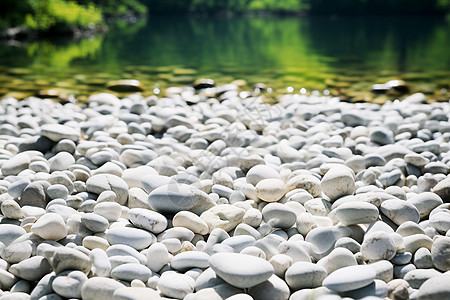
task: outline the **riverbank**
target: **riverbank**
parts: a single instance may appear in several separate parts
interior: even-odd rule
[[[29,98],[19,101],[10,97],[0,101],[0,165],[1,241],[0,296],[25,299],[47,297],[80,298],[86,300],[105,298],[161,299],[165,297],[176,299],[287,299],[317,298],[321,295],[358,298],[370,296],[374,298],[428,299],[437,295],[448,297],[449,248],[450,140],[449,102],[428,104],[425,94],[414,94],[401,101],[388,101],[384,105],[342,102],[336,97],[313,95],[285,94],[273,105],[264,104],[261,95],[239,90],[234,84],[215,86],[212,81],[204,80],[195,87],[169,87],[164,96],[133,94],[121,99],[110,93],[92,94],[83,105],[63,104],[47,99]]]

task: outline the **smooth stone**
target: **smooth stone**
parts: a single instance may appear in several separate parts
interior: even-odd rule
[[[339,292],[345,292],[350,291],[364,287],[369,285],[374,281],[376,276],[376,272],[369,266],[361,265],[351,266],[342,268],[337,270],[330,274],[323,280],[322,285],[334,291]]]
[[[407,236],[403,238],[405,246],[405,251],[407,251],[413,254],[417,251],[417,249],[424,247],[431,251],[433,243],[433,241],[431,238],[424,234],[412,234],[414,235]]]
[[[216,286],[225,284],[228,285],[223,279],[216,274],[212,268],[208,268],[200,274],[195,281],[195,290],[198,291],[203,289],[210,288]]]
[[[87,276],[83,273],[79,271],[73,271],[64,276],[60,275],[53,280],[52,285],[53,290],[59,295],[66,298],[81,298],[81,293],[82,285],[88,280]]]
[[[10,224],[0,224],[0,240],[3,244],[7,246],[8,245],[18,238],[25,234],[26,234],[26,232],[22,227]]]
[[[223,229],[227,232],[233,230],[238,224],[242,222],[243,217],[246,211],[234,205],[226,204],[214,206],[204,212],[199,217],[208,225],[210,234],[214,229],[219,228]]]
[[[418,210],[420,214],[420,218],[422,219],[428,216],[432,210],[443,203],[442,199],[436,194],[434,193],[429,192],[426,192],[415,195],[406,201],[414,205]]]
[[[42,278],[40,279],[36,279],[37,283],[31,292],[30,295],[33,299],[42,299],[40,298],[47,299],[45,298],[48,294],[51,297],[50,295],[54,295],[56,298],[53,299],[58,300],[62,300],[62,297],[53,292],[52,283],[56,276],[52,273],[47,273],[49,274],[44,274]],[[49,298],[49,300],[52,299],[52,298]]]
[[[434,186],[431,190],[431,192],[435,193],[442,199],[444,203],[449,203],[450,201],[450,178],[444,178],[446,179],[442,180]]]
[[[269,279],[273,275],[274,270],[271,264],[266,260],[256,257],[243,254],[231,253],[217,253],[211,256],[210,261],[211,268],[215,271],[215,273],[228,283],[236,287],[243,288],[248,288],[261,283]],[[241,267],[245,265],[245,269]]]
[[[210,256],[206,253],[198,251],[188,251],[177,254],[173,257],[171,261],[171,267],[176,270],[181,271],[190,269],[195,268],[205,269],[209,267],[209,262]]]
[[[155,169],[149,166],[140,166],[138,167],[125,169],[122,174],[122,178],[127,184],[129,188],[135,187],[140,188],[142,188],[141,181],[145,176],[152,175],[156,175],[158,174]]]
[[[380,209],[383,214],[396,224],[400,225],[405,222],[410,221],[414,221],[412,222],[418,223],[420,219],[420,214],[417,208],[412,204],[406,201],[402,200],[390,199],[392,200],[386,200],[381,203]]]
[[[94,213],[99,215],[103,217],[109,221],[109,222],[113,222],[117,221],[120,217],[122,213],[122,209],[121,205],[115,202],[100,202],[102,203],[97,203],[94,208]]]
[[[45,275],[51,272],[51,267],[49,263],[46,258],[42,256],[37,255],[29,258],[11,266],[9,270],[10,273],[16,276],[32,282],[39,280]]]
[[[66,186],[59,184],[54,184],[56,185],[52,185],[47,188],[46,192],[50,199],[65,199],[69,196],[69,192]]]
[[[255,166],[254,166],[247,172],[246,177],[246,182],[251,184],[255,187],[261,180],[266,179],[281,179],[280,175],[276,170],[269,166],[265,165],[257,165]]]
[[[19,204],[14,200],[9,199],[2,202],[0,208],[1,208],[1,212],[5,218],[13,219],[18,220],[24,218],[25,216]]]
[[[294,291],[307,288],[315,288],[321,286],[323,281],[327,276],[327,271],[323,267],[310,262],[295,262],[292,266],[288,268],[285,274],[285,278],[286,282],[289,286]]]
[[[337,248],[342,248],[350,250],[353,254],[354,253],[360,252],[361,245],[355,240],[353,238],[347,237],[343,237],[339,239],[336,242],[334,247]]]
[[[124,244],[129,246],[137,250],[141,250],[147,248],[151,244],[156,241],[156,237],[152,234],[147,231],[141,229],[128,227],[115,227],[109,229],[106,233],[106,238],[110,245],[120,244]]]
[[[27,169],[31,161],[30,156],[25,153],[20,153],[10,158],[3,163],[1,167],[1,172],[3,176],[7,176],[12,175],[14,176]]]
[[[412,254],[409,252],[402,252],[404,253],[399,253],[394,256],[395,257],[391,259],[391,262],[396,265],[403,265],[407,264],[411,261],[412,257]]]
[[[426,248],[420,248],[414,253],[413,264],[419,269],[424,269],[433,268],[432,256],[430,251]]]
[[[130,209],[135,208],[143,208],[151,210],[151,208],[147,201],[148,197],[148,195],[145,191],[140,188],[133,187],[129,189],[128,201],[127,205]]]
[[[148,193],[150,193],[155,189],[161,186],[167,185],[168,184],[174,181],[171,177],[155,174],[150,174],[141,178],[141,185],[144,190]]]
[[[230,247],[234,250],[233,251],[237,253],[248,247],[253,245],[255,243],[256,239],[253,237],[249,235],[244,235],[238,236],[234,235],[234,236],[228,238],[221,242],[221,245],[225,245]]]
[[[263,179],[257,183],[255,187],[256,195],[262,200],[268,202],[275,202],[279,200],[284,196],[287,191],[287,188],[285,183],[283,180],[275,178],[269,178],[267,179]]]
[[[355,190],[355,179],[353,171],[349,168],[344,165],[340,166],[334,166],[328,170],[326,174],[323,177],[320,183],[320,187],[323,193],[332,201],[333,201],[343,196],[353,194]]]
[[[93,213],[89,213],[81,215],[81,220],[84,226],[93,232],[98,233],[100,232],[104,232],[109,226],[109,224],[108,220],[104,217],[100,215]]]
[[[211,208],[216,205],[209,195],[198,189],[185,184],[173,183],[161,186],[153,190],[148,197],[148,202],[152,208],[161,213],[175,214],[182,210],[190,211],[198,215]]]
[[[172,298],[178,299],[182,299],[189,294],[194,292],[195,281],[190,276],[182,274],[177,273],[172,271],[168,271],[163,273],[159,279],[157,286],[160,291],[162,295]]]
[[[180,227],[174,227],[168,229],[161,233],[157,236],[158,241],[162,241],[162,240],[175,238],[180,240],[181,241],[190,241],[194,238],[195,234],[190,230],[186,228]]]
[[[189,229],[193,232],[197,234],[205,235],[209,232],[209,228],[207,224],[197,215],[191,212],[187,211],[181,211],[176,214],[175,215],[172,220],[172,223],[174,227],[183,227]]]
[[[145,282],[152,276],[152,271],[147,267],[143,265],[135,263],[126,263],[116,267],[111,270],[111,277],[122,280],[130,282],[135,279],[138,279]]]
[[[336,248],[331,251],[329,255],[321,259],[317,263],[317,265],[322,267],[326,270],[327,274],[330,274],[336,270],[344,267],[357,265],[356,259],[351,251],[347,249],[343,248]]]
[[[59,215],[55,213],[46,213],[37,220],[31,227],[31,231],[43,239],[48,240],[52,240],[57,241],[66,237],[68,233],[67,227],[65,223],[63,218]]]
[[[311,259],[307,250],[300,244],[290,240],[281,243],[278,247],[278,253],[280,254],[284,254],[290,256],[293,260],[293,262],[303,261],[304,262],[311,262]]]
[[[289,298],[290,294],[289,286],[281,279],[277,275],[272,275],[268,280],[264,282],[252,287],[248,289],[248,294],[254,298],[252,299],[265,300],[286,300]]]
[[[108,257],[110,264],[110,270],[119,266],[123,264],[134,263],[141,263],[136,257],[128,255],[115,255]]]
[[[432,261],[435,268],[441,271],[446,272],[450,270],[450,237],[446,236],[442,236],[435,239],[431,247],[431,251]]]
[[[379,215],[379,211],[375,205],[365,202],[355,202],[351,201],[353,202],[344,203],[340,205],[336,208],[336,216],[340,223],[346,225],[369,224],[377,220]]]
[[[159,272],[169,261],[169,253],[167,247],[162,243],[158,242],[151,245],[146,252],[147,257],[147,266],[154,272]]]
[[[73,141],[76,142],[80,139],[80,132],[68,126],[63,125],[59,124],[45,124],[40,127],[40,135],[46,137],[52,141],[57,142],[58,142],[63,139],[68,139]]]
[[[378,128],[374,128],[370,133],[369,137],[371,141],[380,145],[394,144],[394,136],[391,130],[390,130],[386,128],[380,127]]]
[[[98,174],[91,177],[86,181],[86,185],[87,191],[96,194],[100,194],[104,191],[113,191],[117,196],[116,200],[120,205],[124,205],[127,201],[128,195],[128,186],[126,182],[121,178],[115,175],[109,174]]]
[[[394,278],[399,279],[403,279],[407,273],[413,270],[416,270],[416,267],[412,264],[407,264],[405,265],[398,265],[394,266]]]
[[[86,274],[90,271],[92,266],[92,262],[89,256],[80,251],[71,248],[65,247],[58,247],[53,255],[52,261],[52,265],[54,270],[56,274],[58,274],[66,270],[79,270]]]
[[[262,214],[260,210],[253,208],[249,208],[245,213],[243,217],[243,223],[247,224],[255,228],[259,226],[261,224],[262,220]]]
[[[123,287],[115,290],[113,296],[112,300],[156,300],[161,299],[161,298],[158,292],[150,288],[134,287]]]
[[[296,213],[292,209],[286,205],[279,203],[268,203],[262,210],[263,221],[270,225],[274,228],[280,228],[289,229],[295,224],[297,217]]]
[[[8,262],[10,264],[18,263],[24,260],[29,258],[31,255],[33,250],[30,242],[24,241],[25,242],[21,242],[13,243],[5,247],[1,252],[1,258]]]
[[[353,299],[369,299],[374,296],[374,299],[383,299],[387,296],[388,292],[388,284],[383,281],[375,279],[373,283],[372,283],[367,286],[361,288],[346,292],[341,294],[343,297],[347,297]]]
[[[438,232],[443,233],[447,232],[450,228],[450,221],[449,217],[450,215],[450,211],[446,210],[448,211],[435,211],[437,212],[431,214],[429,218],[429,225],[433,228],[437,230]]]
[[[75,163],[75,159],[72,154],[64,151],[58,153],[54,156],[52,157],[48,160],[50,168],[50,172],[67,170],[69,167]]]
[[[379,260],[379,261],[372,263],[368,265],[375,270],[376,274],[376,279],[382,280],[387,283],[389,283],[394,277],[394,267],[391,262],[390,262],[386,260]]]
[[[157,212],[142,208],[133,208],[128,211],[128,216],[131,223],[137,227],[144,229],[153,233],[158,234],[164,231],[167,227],[168,223],[167,218],[163,215]]]
[[[110,278],[102,277],[92,277],[87,280],[83,285],[81,295],[83,300],[111,300],[115,291],[120,288],[126,287],[123,284],[117,281]]]
[[[411,221],[406,221],[408,222],[403,223],[397,228],[396,232],[404,237],[416,234],[425,234],[425,233],[421,227],[416,223]]]
[[[442,274],[438,271],[434,269],[415,269],[406,273],[403,279],[409,283],[410,287],[414,288],[415,289],[419,289],[422,284],[427,280],[431,278],[436,277]]]
[[[387,283],[388,285],[388,295],[389,299],[408,300],[409,298],[409,293],[408,288],[409,290],[409,285],[405,280],[401,279],[395,279]]]
[[[418,299],[423,300],[435,300],[448,299],[450,296],[450,287],[448,283],[450,278],[449,274],[444,274],[428,279],[420,286],[418,294]]]
[[[31,182],[29,179],[25,178],[18,178],[18,179],[11,183],[8,187],[8,194],[15,198],[19,198],[21,195],[26,186],[28,186]]]
[[[363,242],[361,246],[361,252],[364,259],[372,262],[380,260],[390,260],[395,257],[397,247],[394,239],[392,235],[380,231],[376,231],[366,235]]]
[[[18,202],[21,207],[28,206],[32,206],[44,208],[47,204],[47,200],[45,190],[45,186],[40,182],[36,182],[36,181],[31,183],[25,187]]]
[[[104,277],[108,277],[112,268],[111,263],[105,251],[106,249],[104,250],[99,248],[95,248],[90,251],[90,256],[92,261],[92,265],[91,272],[94,276]],[[138,262],[137,260],[136,258],[136,262]]]
[[[285,254],[277,254],[273,256],[272,256],[269,261],[272,265],[274,269],[274,274],[281,278],[285,278],[285,273],[290,266],[294,263],[293,258]]]

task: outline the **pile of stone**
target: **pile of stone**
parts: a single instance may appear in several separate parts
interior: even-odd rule
[[[191,88],[168,88],[166,97],[132,95],[120,100],[112,94],[93,94],[85,105],[63,104],[31,97],[20,101],[10,98],[0,100],[0,196],[1,210],[0,233],[0,299],[83,299],[87,300],[162,299],[296,300],[301,299],[450,299],[450,136],[450,103],[426,104],[425,95],[418,94],[382,105],[344,103],[334,98],[314,96],[284,95],[276,105],[263,104],[260,96],[238,91],[236,86],[228,85],[198,92]]]

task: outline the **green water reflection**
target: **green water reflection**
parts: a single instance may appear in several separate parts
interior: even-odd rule
[[[155,84],[162,87],[188,84],[200,77],[211,77],[219,83],[227,83],[235,79],[244,79],[249,87],[260,81],[278,90],[284,90],[288,86],[292,86],[297,90],[303,87],[309,90],[329,90],[335,93],[371,101],[370,86],[374,83],[381,83],[391,79],[404,79],[411,87],[412,91],[421,91],[437,97],[443,94],[445,98],[450,79],[450,25],[445,19],[415,17],[363,18],[231,18],[219,19],[172,17],[154,17],[134,24],[114,24],[105,36],[86,39],[65,41],[38,41],[9,45],[5,43],[0,45],[0,94],[17,93],[31,94],[43,89],[54,89],[79,96],[102,91],[108,79],[133,78],[141,80],[150,94]]]

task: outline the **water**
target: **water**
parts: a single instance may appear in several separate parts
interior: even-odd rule
[[[392,79],[402,79],[406,81],[412,92],[421,91],[438,100],[448,100],[448,89],[450,81],[450,24],[445,18],[403,17],[327,18],[323,17],[299,18],[258,18],[242,17],[217,19],[174,17],[155,17],[132,24],[114,24],[105,36],[78,40],[54,40],[0,43],[0,95],[12,95],[23,96],[50,89],[65,94],[72,94],[82,99],[92,93],[105,91],[105,84],[110,80],[126,78],[138,79],[147,87],[144,94],[151,94],[155,86],[163,89],[168,86],[191,84],[196,78],[207,77],[215,79],[217,83],[228,83],[237,79],[243,79],[244,88],[251,88],[257,83],[261,82],[272,88],[275,93],[290,90],[298,93],[302,87],[308,92],[315,90],[325,91],[354,100],[372,101],[379,99],[369,90],[372,84],[385,82]]]

